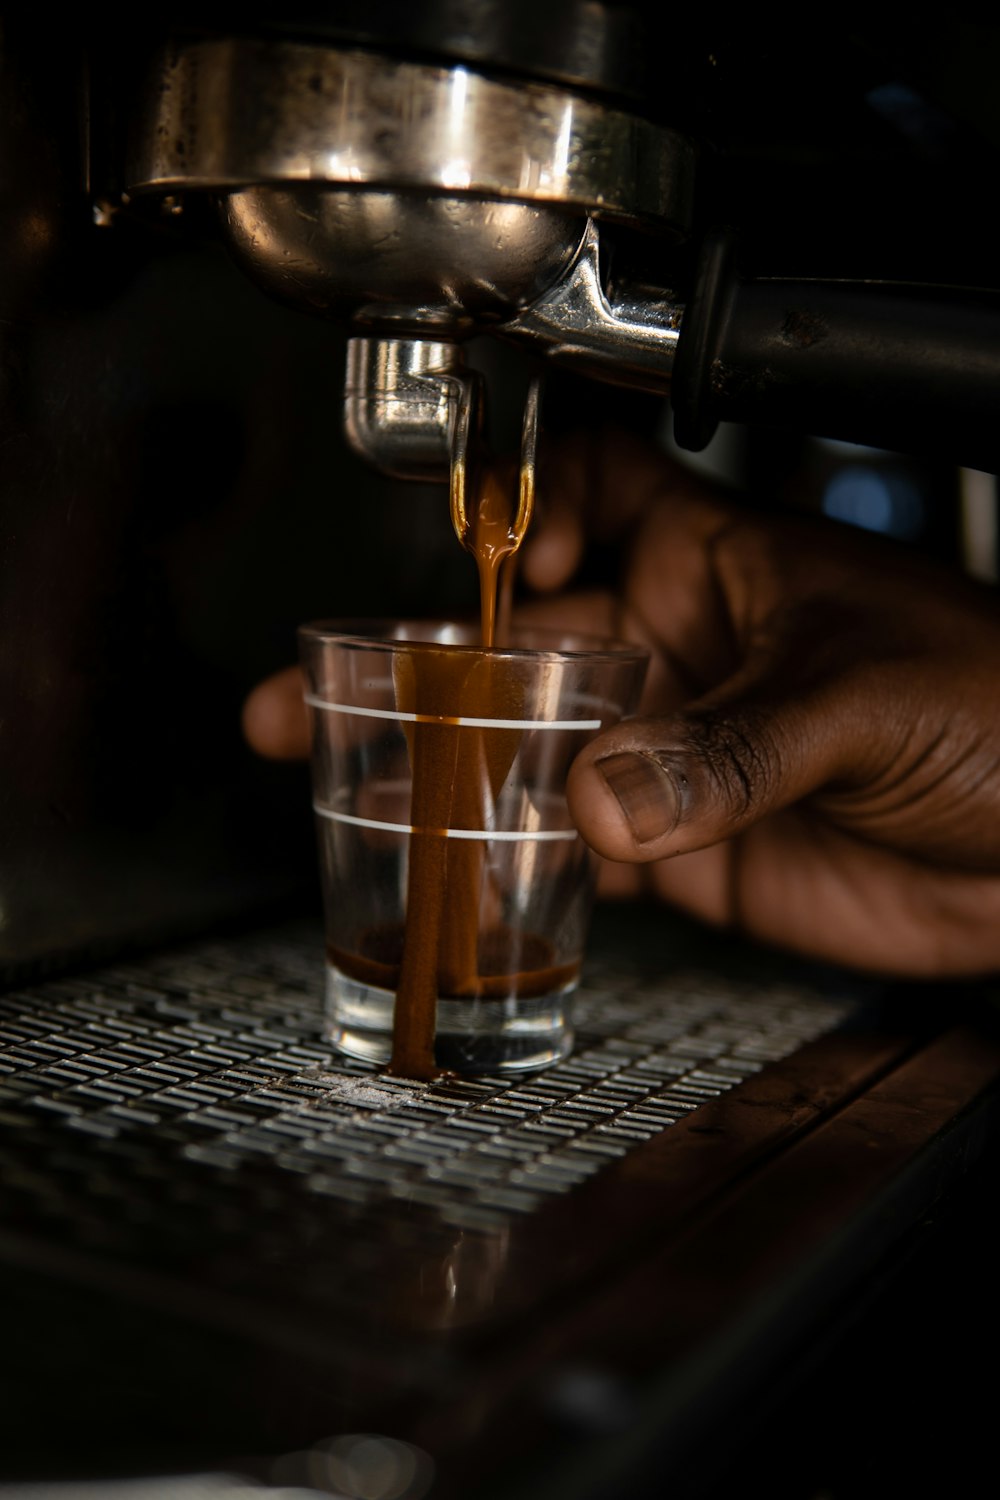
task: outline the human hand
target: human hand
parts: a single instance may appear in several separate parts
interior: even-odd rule
[[[900,546],[812,518],[763,517],[725,500],[649,446],[622,435],[595,441],[582,438],[561,455],[557,487],[522,560],[523,577],[536,588],[558,591],[571,577],[588,530],[605,546],[628,539],[620,596],[564,597],[528,606],[529,619],[623,634],[651,645],[655,658],[641,716],[597,736],[579,755],[569,776],[570,809],[586,841],[611,861],[604,884],[622,894],[653,892],[711,922],[736,925],[760,938],[867,969],[927,976],[983,972],[1000,966],[1000,600],[989,590]]]
[[[530,586],[554,596],[522,607],[524,621],[629,637],[650,645],[654,655],[641,716],[599,735],[576,759],[569,781],[570,808],[584,838],[605,858],[600,886],[606,895],[656,894],[709,922],[738,926],[759,938],[864,969],[927,976],[984,972],[1000,966],[1000,605],[992,592],[897,545],[808,518],[765,518],[720,497],[650,446],[622,434],[567,444],[543,485],[549,502],[524,550],[521,575]],[[267,755],[306,755],[308,730],[297,668],[263,683],[248,700],[243,721],[250,743]],[[624,546],[624,568],[620,593],[559,594],[575,571],[588,531],[602,546]]]

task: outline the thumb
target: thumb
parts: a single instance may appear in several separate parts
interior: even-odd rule
[[[710,699],[668,717],[631,719],[597,737],[580,753],[571,768],[567,788],[570,812],[585,840],[602,856],[619,861],[644,862],[704,848],[740,833],[765,816],[816,791],[845,768],[851,716],[815,699],[774,702],[720,689]]]

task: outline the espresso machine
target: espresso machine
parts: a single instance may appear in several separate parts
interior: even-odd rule
[[[242,740],[239,709],[256,682],[294,658],[296,625],[321,616],[447,616],[473,605],[474,572],[451,532],[448,483],[524,428],[571,432],[612,418],[697,456],[719,427],[761,438],[765,490],[802,437],[856,443],[990,476],[1000,470],[998,244],[989,186],[1000,154],[996,27],[939,19],[931,34],[844,12],[817,45],[815,21],[703,20],[642,0],[330,0],[323,5],[150,7],[123,20],[0,7],[0,1245],[0,1409],[9,1425],[0,1480],[131,1475],[170,1475],[150,1496],[217,1492],[186,1473],[239,1460],[248,1485],[396,1500],[438,1495],[593,1500],[670,1491],[707,1500],[772,1476],[800,1433],[803,1497],[825,1489],[814,1456],[839,1449],[846,1469],[884,1441],[883,1494],[925,1478],[921,1446],[900,1432],[933,1427],[925,1370],[949,1371],[950,1419],[989,1405],[958,1333],[992,1336],[976,1288],[990,1286],[996,1254],[975,1197],[929,1272],[918,1242],[970,1177],[993,1192],[1000,1114],[1000,1044],[965,993],[896,995],[637,907],[608,928],[572,1058],[523,1089],[471,1079],[422,1092],[336,1063],[322,1033],[317,879],[307,768],[256,760]],[[878,1297],[896,1260],[912,1268],[890,1317]],[[840,1363],[825,1356],[872,1314]]]
[[[349,335],[344,382],[344,430],[355,452],[398,478],[440,478],[450,465],[464,387],[462,342],[486,330],[597,380],[670,394],[677,443],[688,450],[704,448],[720,419],[784,426],[857,442],[944,447],[964,464],[990,469],[996,461],[993,415],[998,330],[996,299],[982,292],[869,279],[740,273],[736,234],[711,221],[696,223],[697,124],[654,63],[663,33],[651,6],[567,4],[548,9],[541,29],[523,5],[425,6],[408,19],[393,6],[360,22],[352,7],[328,7],[322,23],[253,34],[178,35],[150,66],[125,160],[126,201],[211,198],[231,254],[255,283],[287,304],[345,322]],[[674,37],[681,64],[692,71],[718,64],[699,37]],[[696,253],[686,266],[673,251],[694,237]]]

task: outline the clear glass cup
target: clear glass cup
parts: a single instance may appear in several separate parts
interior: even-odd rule
[[[568,1054],[573,1042],[568,1000],[577,986],[593,895],[595,861],[570,821],[565,794],[566,775],[578,751],[594,734],[636,710],[649,654],[635,645],[579,635],[515,629],[505,649],[482,650],[475,627],[439,622],[335,621],[303,626],[298,634],[312,724],[311,760],[325,923],[329,1033],[338,1050],[409,1076],[432,1076],[433,1070],[502,1073],[540,1068]],[[428,1027],[434,1029],[433,1063],[429,1062]]]

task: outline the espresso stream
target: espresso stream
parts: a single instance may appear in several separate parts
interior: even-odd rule
[[[514,761],[523,731],[463,726],[452,715],[459,704],[464,718],[524,718],[523,689],[494,657],[428,646],[394,663],[397,707],[420,718],[405,726],[412,768],[411,835],[405,928],[371,930],[363,935],[361,955],[330,954],[338,966],[365,982],[397,990],[390,1073],[412,1079],[431,1079],[441,1072],[433,1054],[437,1000],[541,996],[566,984],[575,974],[577,965],[552,966],[552,945],[540,936],[517,934],[487,919],[491,901],[485,841],[444,837],[445,829],[488,828],[495,799]],[[482,646],[496,645],[498,583],[503,562],[512,552],[508,498],[500,482],[485,478],[466,544],[476,560],[480,585]]]

